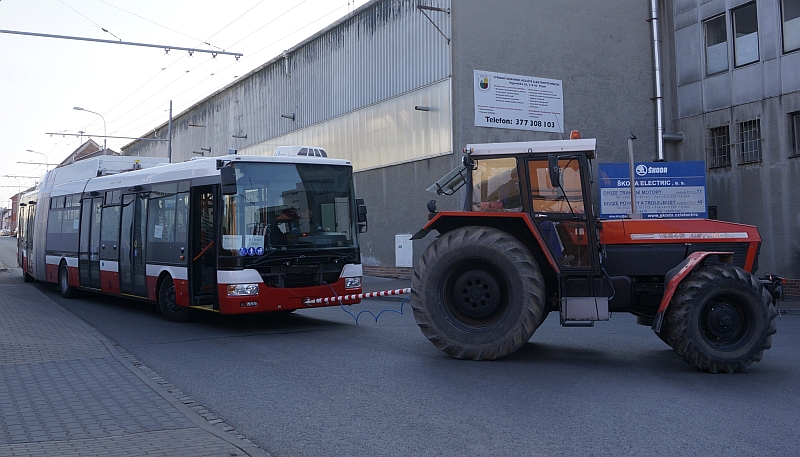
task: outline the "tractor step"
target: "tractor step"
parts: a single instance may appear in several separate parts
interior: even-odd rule
[[[562,321],[561,324],[562,327],[594,327],[594,321]]]

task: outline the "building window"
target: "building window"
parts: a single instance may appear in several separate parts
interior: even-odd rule
[[[762,142],[759,119],[738,123],[738,145],[741,152],[740,163],[756,163],[761,162],[762,154]]]
[[[800,49],[800,0],[782,0],[783,32],[783,41],[784,53],[791,52]]]
[[[722,72],[727,71],[728,67],[727,33],[725,15],[721,15],[704,22],[706,47],[706,57],[707,75],[711,75]]]
[[[708,164],[709,168],[713,168],[730,167],[731,163],[729,132],[729,128],[727,125],[709,129]]]
[[[742,6],[732,11],[732,16],[734,43],[734,61],[736,67],[759,61],[758,25],[757,12],[757,6],[755,2]]]
[[[796,112],[791,114],[792,142],[792,152],[791,156],[796,157],[800,156],[800,112]]]

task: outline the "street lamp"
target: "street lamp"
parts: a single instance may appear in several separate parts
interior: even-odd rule
[[[80,111],[85,111],[91,113],[96,114],[102,118],[104,125],[104,146],[103,155],[107,155],[106,141],[107,133],[106,126],[106,122],[103,116],[99,113],[93,111],[87,110],[81,107],[75,107],[72,109]]]
[[[40,152],[28,149],[27,148],[26,152],[36,153],[44,156],[45,162],[46,167],[49,168],[50,165],[47,157],[45,154]]]

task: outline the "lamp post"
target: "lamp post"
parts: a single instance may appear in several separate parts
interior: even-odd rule
[[[103,155],[107,154],[106,140],[107,134],[106,126],[106,122],[103,116],[99,113],[85,109],[81,107],[74,107],[73,110],[83,111],[91,113],[96,114],[102,118],[104,125],[104,142]]]
[[[44,156],[46,168],[47,166],[48,170],[50,165],[47,156],[43,153],[36,151],[28,149],[27,148],[26,152],[36,153]]]

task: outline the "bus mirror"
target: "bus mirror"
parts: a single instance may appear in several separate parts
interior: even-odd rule
[[[357,211],[357,218],[359,233],[364,233],[367,229],[367,208],[364,202],[364,200],[359,198],[360,199],[356,199]]]
[[[548,158],[548,165],[549,175],[551,182],[552,188],[561,187],[561,175],[559,166],[558,161],[558,156],[554,155],[550,155]]]
[[[224,166],[220,169],[220,173],[222,192],[223,195],[233,195],[237,193],[236,179],[236,175],[234,167],[230,166]]]

